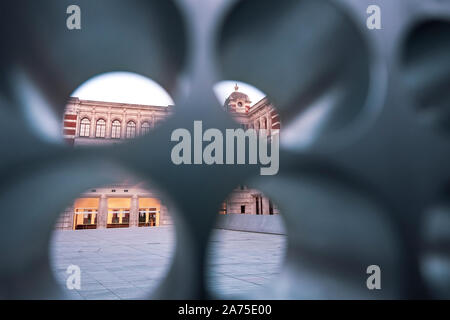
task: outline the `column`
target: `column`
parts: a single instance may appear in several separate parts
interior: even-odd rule
[[[140,136],[142,135],[141,130],[141,113],[139,110],[137,119],[136,124],[136,137]]]
[[[106,130],[105,134],[105,138],[108,139],[112,138],[111,137],[111,107],[109,107],[109,109],[107,113],[106,126],[105,130]]]
[[[80,112],[77,108],[76,113],[77,117],[76,119],[75,136],[75,140],[78,136],[79,138],[80,128],[80,124],[81,120],[80,116]]]
[[[158,226],[160,225],[161,217],[162,209],[161,206],[159,212],[158,210],[155,217],[154,226]]]
[[[121,122],[121,138],[124,139],[126,138],[126,127],[127,123],[126,114],[126,109],[123,109],[123,118]]]
[[[250,214],[256,214],[257,208],[256,203],[257,199],[257,195],[252,194],[251,209]],[[247,211],[246,212],[247,214]]]
[[[107,227],[108,204],[108,203],[106,195],[101,195],[99,203],[98,213],[97,222],[97,229],[103,229]]]
[[[266,196],[262,196],[262,209],[261,213],[265,215],[269,215],[269,200]]]
[[[139,219],[139,200],[138,195],[133,195],[131,200],[130,213],[130,220],[129,227],[138,227]]]
[[[90,133],[89,138],[94,138],[95,136],[96,120],[96,115],[95,108],[93,108],[91,114],[91,122]]]

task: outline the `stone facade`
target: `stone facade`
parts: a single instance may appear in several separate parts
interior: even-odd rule
[[[73,230],[78,229],[157,226],[172,223],[167,207],[160,201],[160,197],[156,191],[146,189],[139,183],[125,183],[93,189],[84,193],[69,207],[62,214],[56,225],[57,229]],[[75,147],[79,146],[98,145],[120,143],[140,135],[147,134],[173,112],[173,106],[154,106],[118,103],[83,100],[76,98],[71,98],[68,102],[64,116],[64,138],[67,143]],[[244,128],[267,129],[267,133],[272,136],[279,133],[280,125],[279,117],[266,97],[252,106],[249,98],[246,94],[239,92],[237,85],[234,91],[225,102],[224,106]],[[255,189],[250,189],[246,186],[239,186],[222,205],[219,212],[223,214],[232,213],[255,214],[279,214],[278,209],[268,198]]]
[[[74,201],[73,205],[65,210],[61,216],[56,226],[57,229],[74,230],[78,229],[136,227],[146,227],[173,224],[166,206],[161,202],[159,194],[154,190],[150,190],[142,186],[142,184],[135,184],[119,185],[117,184],[100,188],[92,189],[80,195],[80,197]]]
[[[279,214],[278,208],[272,203],[270,199],[263,194],[259,190],[248,188],[245,184],[234,190],[232,192],[222,206],[222,211],[220,212],[224,214],[233,213],[247,214],[266,215]]]
[[[261,129],[266,129],[269,135],[274,136],[272,135],[278,134],[281,126],[279,116],[274,107],[266,97],[262,99],[249,108],[247,107],[251,102],[246,94],[237,91],[238,87],[236,85],[235,90],[225,102],[224,109],[230,112],[235,120],[242,125],[244,129],[251,128],[258,130]],[[245,107],[239,107],[240,104]]]
[[[68,102],[64,117],[64,138],[69,144],[80,145],[90,145],[110,143],[116,143],[147,133],[158,125],[162,121],[172,114],[172,106],[154,106],[82,100],[75,98],[71,98]]]
[[[56,225],[57,229],[73,230],[78,229],[136,227],[145,227],[171,224],[172,222],[166,206],[162,203],[156,190],[145,189],[142,183],[132,183],[128,181],[123,183],[89,190],[76,199],[72,205],[63,212]],[[118,103],[83,100],[76,98],[70,98],[65,110],[63,132],[65,141],[74,147],[81,146],[112,144],[120,143],[137,136],[147,134],[162,121],[172,114],[172,106],[154,106]]]
[[[224,104],[224,109],[229,112],[236,121],[242,125],[243,129],[253,128],[257,130],[262,129],[267,130],[267,134],[271,136],[278,135],[280,128],[280,118],[273,106],[266,97],[252,105],[248,96],[244,93],[238,91],[239,88],[236,84],[235,90],[226,100]],[[279,214],[278,208],[271,202],[269,198],[256,189],[249,189],[247,186],[243,185],[232,191],[231,195],[224,202],[220,210],[222,214],[230,213],[253,214]]]

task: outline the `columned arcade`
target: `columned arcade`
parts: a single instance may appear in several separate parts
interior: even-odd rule
[[[148,227],[171,224],[171,219],[168,214],[166,206],[161,203],[160,197],[156,194],[137,187],[127,187],[128,189],[119,189],[116,185],[111,188],[94,189],[83,194],[72,203],[74,204],[65,210],[56,227],[58,229],[72,230],[91,229],[117,228],[140,227]]]

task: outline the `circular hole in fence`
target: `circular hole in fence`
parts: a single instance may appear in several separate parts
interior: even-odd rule
[[[222,73],[225,79],[237,78],[254,85],[268,93],[278,109],[283,120],[282,146],[292,149],[301,148],[320,138],[325,143],[336,142],[338,132],[343,132],[345,128],[367,127],[366,121],[373,119],[373,108],[380,105],[379,97],[381,93],[378,89],[370,86],[372,77],[370,59],[371,53],[363,35],[363,31],[351,18],[344,8],[328,1],[316,0],[285,0],[281,1],[269,0],[238,1],[225,18],[216,48]],[[383,68],[373,67],[378,73]],[[351,138],[355,136],[354,132],[345,138]],[[259,19],[254,19],[256,11]],[[304,138],[307,130],[308,139]]]
[[[8,14],[1,20],[6,25],[14,19],[17,25],[15,36],[3,32],[4,41],[10,43],[9,49],[2,52],[2,89],[6,89],[12,101],[21,111],[36,135],[45,140],[61,144],[61,116],[67,98],[75,87],[91,76],[113,70],[137,72],[153,78],[172,94],[176,89],[178,75],[184,67],[187,47],[187,40],[183,18],[178,6],[174,1],[151,1],[131,0],[126,3],[117,2],[105,4],[100,2],[84,3],[80,6],[81,12],[66,16],[67,3],[47,3],[38,5],[32,1],[26,1],[26,5],[8,5]],[[80,30],[70,29],[69,24],[80,21]],[[35,15],[36,10],[42,12],[39,16]],[[24,41],[19,43],[13,39],[20,39]]]
[[[66,297],[71,299],[104,300],[129,299],[147,299],[167,274],[175,250],[174,210],[171,202],[156,188],[140,182],[133,178],[126,177],[119,182],[111,185],[92,188],[83,193],[67,207],[57,220],[50,244],[50,258],[52,270]]]
[[[208,286],[210,291],[221,298],[230,298],[235,297],[269,299],[271,295],[270,287],[274,279],[280,272],[286,249],[287,244],[285,227],[278,206],[258,190],[242,185],[235,189],[221,205],[216,227],[213,232],[210,242],[208,254]]]
[[[399,264],[402,257],[398,238],[391,221],[389,211],[374,197],[366,192],[363,184],[342,181],[330,171],[325,177],[322,172],[311,168],[308,172],[283,174],[269,178],[260,176],[252,180],[253,184],[268,194],[281,207],[287,232],[287,250],[280,276],[273,283],[272,293],[276,299],[357,299],[398,298],[401,285]],[[369,290],[366,284],[370,275],[367,270],[372,264],[381,267],[383,285],[382,290]]]
[[[450,81],[450,21],[433,20],[426,21],[414,26],[407,36],[403,45],[401,60],[401,67],[405,84],[410,93],[416,102],[421,121],[436,127],[441,130],[450,131],[450,125]]]
[[[168,93],[156,82],[146,77],[131,72],[111,72],[93,77],[84,83],[72,93],[65,110],[63,124],[63,132],[65,141],[71,145],[99,145],[120,143],[147,134],[172,114],[174,110],[173,106],[174,102]]]

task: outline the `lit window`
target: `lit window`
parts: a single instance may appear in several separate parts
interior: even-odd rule
[[[147,134],[150,130],[150,124],[147,122],[143,122],[141,126],[141,134],[143,135]]]
[[[96,124],[96,137],[99,138],[104,138],[105,136],[106,128],[106,124],[105,120],[101,119],[99,119]]]
[[[127,124],[126,129],[126,137],[127,139],[134,138],[136,134],[136,125],[133,121],[129,121]]]
[[[121,135],[121,125],[120,121],[116,120],[115,119],[112,123],[111,134],[111,138],[116,139],[120,139]]]
[[[89,137],[90,135],[90,121],[88,118],[84,118],[81,120],[80,127],[80,137]]]

